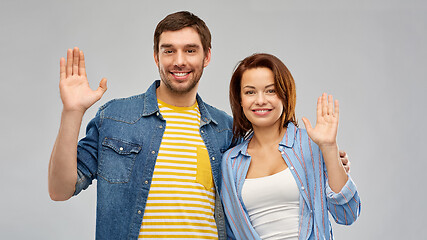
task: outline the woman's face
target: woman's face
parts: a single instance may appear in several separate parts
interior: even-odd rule
[[[280,118],[283,111],[283,104],[277,95],[274,84],[274,74],[269,68],[261,67],[247,70],[243,73],[241,81],[241,106],[246,117],[251,123],[254,129],[262,127],[279,127],[280,123]]]

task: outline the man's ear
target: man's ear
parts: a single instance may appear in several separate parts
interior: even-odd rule
[[[159,64],[158,53],[154,52],[153,55],[155,62],[157,66],[158,68],[159,66]]]
[[[210,62],[211,58],[211,50],[209,47],[208,51],[205,56],[204,61],[204,67],[207,67]]]

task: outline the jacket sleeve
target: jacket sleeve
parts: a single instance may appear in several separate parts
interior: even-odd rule
[[[327,178],[326,181],[326,194],[329,212],[330,212],[334,219],[338,224],[351,225],[357,219],[360,214],[361,206],[360,198],[358,194],[356,186],[350,176],[348,174],[348,180],[339,193],[333,192],[328,184]]]
[[[83,190],[87,189],[89,185],[91,185],[93,179],[95,179],[98,167],[98,148],[99,136],[100,114],[100,109],[96,115],[88,124],[86,130],[86,136],[79,141],[77,147],[77,172],[78,176],[75,188],[74,196],[78,194]]]

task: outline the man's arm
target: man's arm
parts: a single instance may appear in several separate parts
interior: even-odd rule
[[[77,177],[77,142],[83,116],[86,110],[101,98],[107,89],[105,77],[100,81],[98,89],[94,91],[90,88],[87,78],[85,68],[84,53],[77,48],[67,50],[67,61],[63,58],[60,59],[60,83],[59,85],[61,98],[63,106],[59,131],[54,145],[49,163],[48,178],[48,182],[49,194],[52,200],[59,201],[67,200],[74,194]]]

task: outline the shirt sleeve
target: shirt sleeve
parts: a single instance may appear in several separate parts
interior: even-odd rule
[[[357,219],[360,214],[361,206],[360,198],[358,194],[357,189],[355,184],[348,174],[348,180],[339,193],[335,193],[330,187],[326,179],[326,193],[329,211],[333,217],[335,221],[339,224],[350,225]]]
[[[86,136],[78,142],[77,151],[77,175],[78,175],[74,194],[72,195],[77,195],[83,190],[87,189],[89,185],[91,185],[92,181],[96,176],[98,165],[98,151],[99,135],[100,113],[101,110],[99,110],[96,115],[88,124],[86,130]]]

